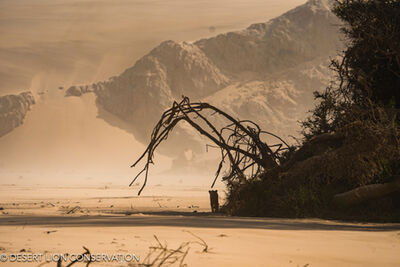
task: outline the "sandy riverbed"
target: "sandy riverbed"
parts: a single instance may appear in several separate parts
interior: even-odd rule
[[[142,261],[149,251],[149,247],[156,244],[154,234],[162,242],[166,242],[169,248],[176,248],[183,242],[192,242],[185,262],[190,266],[395,266],[400,265],[400,224],[373,224],[349,223],[311,219],[298,220],[266,218],[248,218],[217,216],[209,213],[208,191],[194,188],[186,190],[186,195],[177,196],[170,191],[170,196],[161,194],[138,197],[123,188],[94,188],[90,189],[64,188],[57,193],[57,188],[36,190],[31,192],[27,188],[2,186],[0,205],[4,210],[0,211],[0,253],[9,255],[23,250],[27,253],[50,255],[61,253],[79,254],[83,252],[82,246],[86,247],[94,254],[136,254]],[[45,266],[56,266],[55,262],[46,263],[42,261],[33,263],[0,263],[3,266],[39,266],[41,262]],[[90,266],[127,266],[128,263],[95,262]],[[195,241],[199,241],[191,232],[202,239],[208,244],[208,252],[202,252],[205,247]],[[66,214],[77,206],[76,211]],[[10,198],[10,193],[16,197]]]

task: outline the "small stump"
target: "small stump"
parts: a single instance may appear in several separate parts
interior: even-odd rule
[[[217,190],[209,190],[210,198],[211,209],[212,213],[217,213],[219,210],[218,192]]]

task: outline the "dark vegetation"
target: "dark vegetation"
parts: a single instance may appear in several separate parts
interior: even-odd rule
[[[211,140],[221,151],[222,159],[217,172],[217,178],[224,163],[229,162],[229,170],[223,178],[228,187],[228,199],[221,211],[233,215],[293,217],[315,217],[383,221],[400,221],[400,134],[399,130],[400,84],[400,1],[388,0],[336,0],[332,11],[343,21],[342,30],[345,36],[346,48],[330,65],[338,76],[325,91],[315,93],[317,104],[308,117],[302,124],[303,139],[301,145],[294,147],[288,145],[278,137],[263,131],[253,122],[235,120],[222,111],[206,103],[192,103],[186,98],[180,103],[174,103],[173,107],[165,113],[153,133],[149,147],[140,159],[147,155],[147,163],[142,172],[146,172],[146,180],[149,165],[152,161],[153,152],[160,142],[166,139],[168,134],[179,121],[185,121]],[[208,119],[216,114],[228,120],[227,126],[219,128]],[[263,135],[276,138],[279,143],[270,145],[263,139]]]

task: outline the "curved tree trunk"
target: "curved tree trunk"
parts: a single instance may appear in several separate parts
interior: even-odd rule
[[[396,176],[394,181],[392,182],[381,184],[373,184],[359,187],[349,191],[339,194],[335,195],[333,198],[333,202],[338,205],[347,206],[358,204],[370,200],[382,198],[395,192],[400,192],[400,176]]]

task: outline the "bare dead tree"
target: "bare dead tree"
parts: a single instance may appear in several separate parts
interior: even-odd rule
[[[185,121],[201,134],[210,140],[220,149],[221,155],[221,160],[218,166],[215,177],[211,186],[213,187],[226,161],[229,161],[229,170],[222,180],[232,181],[236,179],[242,182],[246,177],[247,172],[252,178],[261,173],[271,169],[279,165],[282,152],[291,148],[288,144],[278,136],[272,133],[261,130],[257,124],[249,120],[238,120],[214,106],[207,103],[195,102],[191,103],[188,97],[183,96],[182,102],[173,102],[172,107],[164,112],[152,132],[150,142],[145,151],[131,167],[135,167],[141,160],[146,159],[144,167],[131,182],[130,186],[135,182],[140,175],[144,173],[145,176],[143,184],[138,193],[139,196],[146,185],[150,164],[153,164],[154,153],[160,143],[167,139],[170,133],[179,122]],[[228,123],[222,127],[218,127],[215,123],[211,123],[209,118],[218,115]],[[278,144],[268,145],[266,141],[261,139],[263,135],[268,135],[278,140]]]

